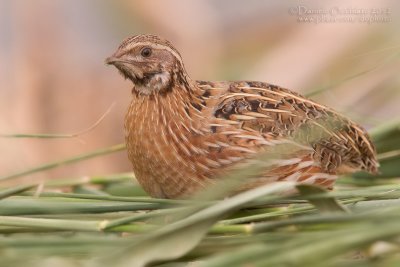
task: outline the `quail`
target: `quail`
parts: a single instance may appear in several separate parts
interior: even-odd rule
[[[132,164],[136,178],[150,196],[160,198],[185,198],[209,186],[225,172],[253,158],[262,150],[266,153],[274,147],[285,142],[295,142],[299,144],[298,150],[278,160],[258,177],[252,179],[252,186],[278,181],[290,180],[300,183],[315,184],[327,188],[332,188],[338,175],[360,171],[376,173],[379,165],[376,158],[376,151],[366,131],[359,125],[330,108],[315,102],[297,93],[269,83],[253,81],[204,81],[192,80],[186,72],[180,52],[168,41],[156,35],[136,35],[124,40],[113,55],[106,59],[106,63],[115,66],[124,77],[133,83],[132,100],[125,117],[125,133],[128,156]],[[311,137],[314,133],[319,133],[317,138]]]

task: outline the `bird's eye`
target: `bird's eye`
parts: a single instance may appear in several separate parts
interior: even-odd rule
[[[149,57],[152,53],[152,52],[151,48],[147,47],[144,47],[141,51],[141,55],[144,57]]]

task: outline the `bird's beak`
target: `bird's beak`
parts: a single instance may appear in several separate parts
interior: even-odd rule
[[[113,56],[111,56],[105,59],[105,63],[109,65],[112,65],[119,61],[121,61],[121,60]]]
[[[105,59],[105,64],[112,65],[114,65],[117,69],[121,71],[124,76],[125,77],[130,79],[134,82],[138,79],[143,79],[144,75],[142,70],[133,64],[134,61],[125,59],[123,56],[119,56],[115,54]]]

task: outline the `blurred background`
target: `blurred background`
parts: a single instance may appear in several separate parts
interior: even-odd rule
[[[0,0],[0,134],[30,133],[74,133],[90,127],[114,102],[112,110],[96,128],[78,138],[60,139],[34,139],[0,138],[0,176],[39,165],[123,142],[123,119],[130,100],[131,84],[123,79],[115,69],[104,64],[104,59],[113,53],[121,41],[128,36],[144,33],[159,34],[173,42],[183,56],[187,70],[193,79],[212,80],[257,80],[270,82],[306,94],[314,92],[312,98],[340,111],[369,129],[400,115],[400,1],[323,1],[199,0],[186,1],[172,0],[159,1],[133,0],[108,1],[104,0],[69,1],[53,0]],[[131,167],[124,151],[31,176],[23,179],[43,179],[130,171]]]

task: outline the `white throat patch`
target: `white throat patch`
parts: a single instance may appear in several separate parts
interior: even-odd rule
[[[149,95],[153,93],[161,90],[168,86],[171,81],[171,77],[169,73],[164,71],[164,72],[156,74],[145,84],[135,84],[135,90],[139,92],[140,94],[145,95]]]

